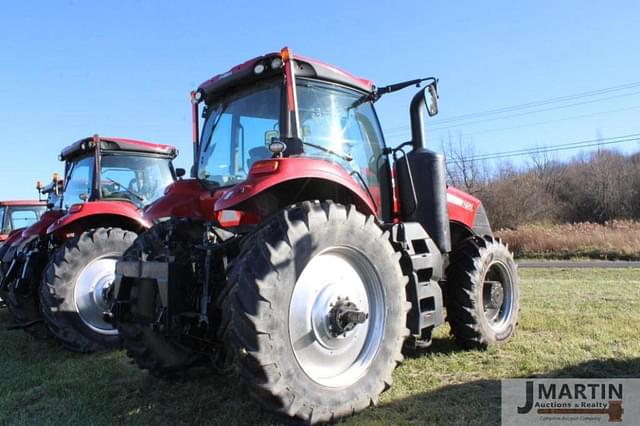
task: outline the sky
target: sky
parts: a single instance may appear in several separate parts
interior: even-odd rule
[[[428,145],[440,151],[444,140],[463,141],[469,152],[478,155],[640,133],[640,1],[494,1],[490,2],[376,1],[269,2],[225,1],[50,1],[2,2],[0,18],[0,199],[34,198],[36,180],[48,181],[53,171],[64,171],[56,156],[63,147],[83,137],[97,134],[134,138],[175,145],[181,153],[175,165],[189,169],[192,161],[189,92],[207,79],[253,57],[289,46],[293,52],[320,59],[383,85],[431,75],[439,77],[440,114],[427,122]],[[416,88],[383,97],[376,106],[390,146],[408,140],[409,102]],[[576,97],[500,114],[478,114],[487,111],[610,88],[596,95]],[[610,146],[628,152],[640,150],[640,143],[634,141]],[[563,151],[554,155],[563,160],[577,151]]]

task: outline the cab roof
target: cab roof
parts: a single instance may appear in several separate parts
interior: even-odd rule
[[[134,152],[151,154],[168,157],[173,159],[178,155],[178,151],[176,147],[169,145],[157,144],[149,142],[131,139],[112,137],[95,136],[83,138],[64,148],[61,152],[59,157],[62,161],[88,152],[92,152],[95,148],[95,142],[96,138],[100,142],[102,150],[111,152],[116,151]]]
[[[46,201],[32,200],[6,200],[4,201],[0,201],[0,207],[11,206],[46,206]]]
[[[266,64],[267,71],[258,78],[274,75],[278,72],[282,72],[282,67],[276,70],[270,69],[269,65],[274,58],[281,58],[281,53],[273,52],[262,56],[256,57],[233,67],[225,73],[219,74],[204,82],[198,87],[197,91],[202,92],[205,98],[215,94],[219,94],[234,86],[242,84],[254,77],[253,68],[260,63]],[[308,77],[341,84],[366,92],[372,93],[376,88],[372,81],[355,76],[346,71],[318,60],[296,54],[292,56],[296,75],[302,77]]]

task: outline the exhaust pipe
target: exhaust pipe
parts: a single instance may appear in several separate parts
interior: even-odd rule
[[[421,90],[413,98],[410,105],[412,143],[413,149],[398,160],[396,164],[398,175],[398,181],[401,209],[401,217],[403,221],[419,222],[434,241],[441,252],[446,253],[451,251],[450,227],[448,213],[445,158],[443,154],[426,149],[426,141],[424,125],[426,106],[425,90]]]

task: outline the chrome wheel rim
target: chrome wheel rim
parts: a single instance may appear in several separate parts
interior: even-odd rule
[[[484,315],[489,325],[495,330],[500,330],[508,321],[511,315],[513,306],[513,278],[506,264],[498,261],[491,264],[486,274],[483,282],[482,295]]]
[[[365,374],[373,361],[383,338],[387,315],[385,307],[383,284],[375,268],[362,252],[351,247],[332,247],[313,257],[305,267],[297,280],[291,297],[289,313],[289,326],[290,340],[296,360],[306,375],[316,383],[329,387],[342,387],[354,383]],[[335,319],[344,309],[361,312],[359,320],[350,322],[352,329],[341,328],[342,322]]]
[[[111,324],[105,321],[104,317],[104,313],[110,309],[111,301],[110,293],[115,277],[115,268],[117,259],[117,255],[107,255],[95,259],[85,266],[78,276],[75,283],[74,294],[76,311],[84,324],[92,330],[98,333],[108,335],[114,335],[118,334],[117,329]]]

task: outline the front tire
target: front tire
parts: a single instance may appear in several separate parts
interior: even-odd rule
[[[517,267],[512,254],[500,240],[487,235],[486,237],[472,237],[463,242],[451,255],[451,262],[447,270],[447,281],[445,291],[445,302],[447,309],[447,320],[451,327],[451,331],[458,345],[466,349],[485,349],[490,345],[506,343],[515,332],[519,310],[519,291]]]
[[[372,217],[363,215],[352,206],[315,202],[304,202],[277,213],[250,238],[251,244],[244,244],[229,273],[230,289],[224,300],[221,335],[227,348],[232,354],[241,378],[256,398],[270,410],[310,423],[325,422],[358,412],[377,402],[379,394],[391,386],[393,370],[402,359],[401,349],[409,332],[405,325],[410,304],[406,301],[405,280],[400,267],[399,256],[389,242],[388,234],[382,231]]]
[[[85,232],[63,244],[55,253],[45,270],[40,290],[41,311],[49,329],[53,336],[67,348],[73,351],[85,353],[114,348],[120,344],[120,338],[117,329],[104,319],[104,313],[110,309],[110,288],[115,277],[115,264],[117,260],[134,241],[136,233],[118,228],[98,228]]]

